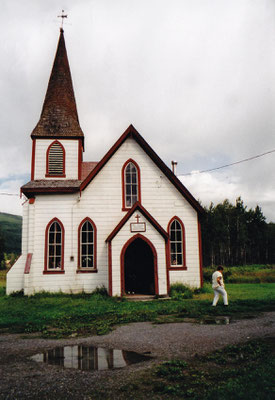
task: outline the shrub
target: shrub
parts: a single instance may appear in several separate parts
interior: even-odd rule
[[[10,294],[11,297],[23,297],[24,295],[24,293],[23,288],[22,290],[13,292],[11,293]]]
[[[100,296],[108,297],[109,295],[107,290],[105,286],[103,284],[102,286],[96,287],[96,289],[91,293],[93,294],[102,295]]]
[[[190,299],[193,297],[193,293],[191,289],[187,286],[181,283],[175,283],[171,285],[169,294],[170,296],[171,297],[176,300],[185,299]]]
[[[194,294],[201,294],[208,293],[212,293],[212,291],[211,287],[208,286],[210,285],[205,285],[201,288],[198,288],[194,289]]]

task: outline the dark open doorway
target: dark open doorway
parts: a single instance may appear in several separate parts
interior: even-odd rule
[[[125,294],[155,294],[154,255],[152,249],[148,243],[144,240],[140,238],[137,238],[129,244],[125,251],[124,258],[124,272]]]

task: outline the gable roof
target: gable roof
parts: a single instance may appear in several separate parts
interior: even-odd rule
[[[145,140],[131,124],[115,143],[101,160],[83,181],[80,186],[80,191],[84,190],[87,186],[94,178],[119,148],[126,140],[128,138],[133,138],[141,147],[152,160],[159,168],[168,179],[197,212],[204,213],[203,208],[176,176],[167,166],[160,158],[151,147]]]
[[[21,190],[28,198],[39,193],[71,193],[84,190],[119,148],[126,140],[128,138],[133,138],[159,168],[166,177],[189,203],[199,214],[203,214],[204,212],[203,208],[165,163],[160,158],[151,147],[131,124],[99,162],[83,163],[81,173],[81,180],[47,180],[29,181],[26,185],[22,186]]]
[[[112,240],[133,214],[135,212],[138,210],[154,227],[167,242],[168,238],[168,234],[159,224],[145,208],[138,202],[136,202],[133,206],[122,219],[113,230],[109,235],[105,241],[107,242],[111,242]]]
[[[61,29],[55,57],[41,114],[40,118],[31,135],[32,138],[81,138],[84,142],[84,135],[80,127],[79,122],[70,69],[67,54],[64,37],[64,32],[62,28]]]

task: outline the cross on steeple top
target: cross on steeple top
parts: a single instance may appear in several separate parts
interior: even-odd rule
[[[64,31],[63,30],[63,26],[64,18],[69,18],[67,17],[69,16],[64,14],[64,10],[62,10],[62,15],[57,16],[62,19],[60,30]]]

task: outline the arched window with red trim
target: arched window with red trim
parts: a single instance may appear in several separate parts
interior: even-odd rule
[[[55,140],[48,148],[46,158],[46,176],[49,177],[65,177],[65,150],[63,146],[59,141]]]
[[[122,169],[123,194],[123,210],[127,210],[133,207],[133,206],[137,201],[141,202],[140,187],[140,170],[138,164],[134,160],[130,159],[124,165]]]
[[[186,269],[185,244],[185,231],[184,226],[181,220],[177,217],[173,217],[168,225],[169,241],[169,260],[170,268],[178,268],[180,267]]]
[[[64,228],[62,223],[56,218],[52,219],[46,227],[45,238],[45,263],[44,272],[64,272]]]
[[[94,223],[91,219],[87,217],[80,223],[78,233],[79,231],[79,236],[78,267],[78,272],[87,272],[96,271],[96,227]]]

